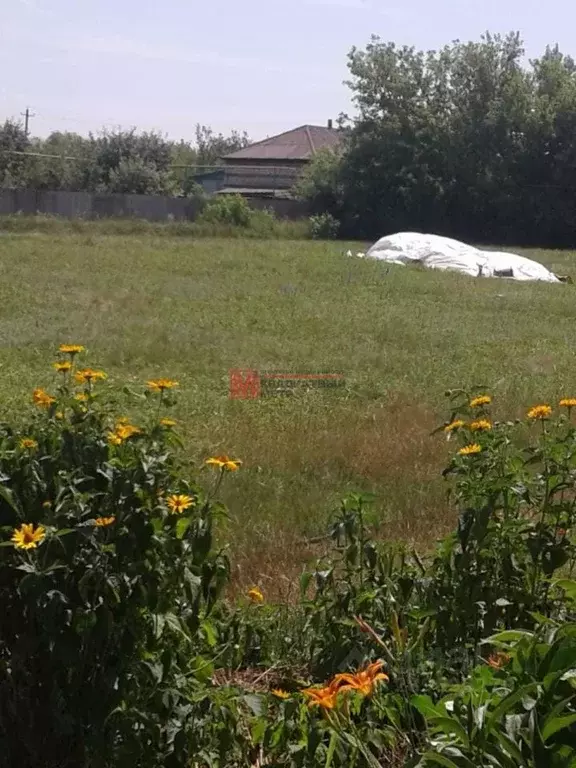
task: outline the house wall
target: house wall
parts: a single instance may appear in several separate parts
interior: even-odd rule
[[[252,161],[248,164],[244,161],[236,161],[226,160],[224,186],[229,187],[260,189],[280,189],[284,190],[291,189],[306,166],[306,162],[296,162],[280,164],[276,162],[262,160],[258,161]]]

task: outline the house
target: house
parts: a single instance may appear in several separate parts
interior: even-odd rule
[[[305,125],[255,143],[223,157],[224,172],[224,185],[218,194],[240,194],[252,200],[263,199],[291,199],[290,191],[304,168],[321,149],[337,147],[342,137],[341,131],[333,128],[332,121],[328,121],[328,127]]]

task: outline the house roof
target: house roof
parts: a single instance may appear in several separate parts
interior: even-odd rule
[[[252,144],[245,148],[224,156],[223,160],[310,160],[318,150],[329,147],[334,147],[341,141],[341,134],[338,130],[321,126],[305,125]]]

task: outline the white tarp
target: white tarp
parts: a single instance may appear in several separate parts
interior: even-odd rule
[[[503,252],[484,251],[455,240],[435,235],[429,235],[417,233],[403,232],[381,238],[366,252],[365,257],[403,265],[418,263],[429,268],[445,270],[453,270],[473,276],[498,277],[506,277],[518,280],[532,280],[552,282],[561,282],[558,278],[541,264],[519,255]]]

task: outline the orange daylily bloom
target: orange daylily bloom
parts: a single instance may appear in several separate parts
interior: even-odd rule
[[[313,687],[302,690],[302,694],[309,699],[308,704],[309,707],[318,706],[322,708],[331,710],[337,707],[338,701],[338,696],[340,689],[334,680],[330,685],[323,687]]]
[[[360,670],[353,674],[345,673],[337,675],[333,680],[339,684],[339,690],[353,689],[365,696],[370,695],[373,691],[376,683],[382,681],[387,682],[389,679],[387,675],[381,671],[383,664],[381,660],[368,665],[365,669]]]
[[[496,652],[490,656],[487,660],[487,664],[491,667],[495,669],[499,669],[503,666],[510,661],[510,655],[504,652]]]

